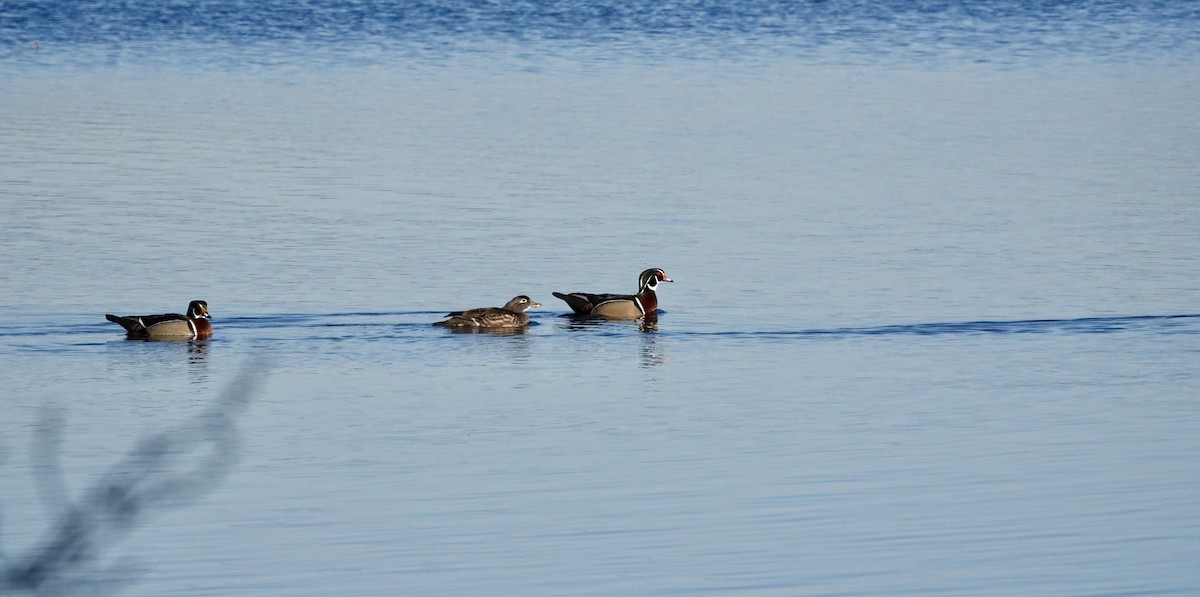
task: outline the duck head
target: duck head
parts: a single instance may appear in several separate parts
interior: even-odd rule
[[[187,318],[198,319],[202,318],[206,319],[210,317],[207,309],[207,305],[206,301],[198,300],[194,300],[189,303],[187,314]]]
[[[523,313],[532,308],[540,307],[541,304],[533,301],[527,295],[518,295],[506,303],[504,307],[506,310],[518,313]]]
[[[651,291],[655,290],[660,282],[674,282],[665,273],[662,269],[652,268],[642,272],[639,277],[639,293],[649,290]]]

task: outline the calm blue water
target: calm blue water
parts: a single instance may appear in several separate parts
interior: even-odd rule
[[[1195,3],[627,3],[349,2],[2,2],[0,13],[0,593],[154,595],[646,595],[707,593],[765,595],[1192,595],[1200,592],[1200,283],[1199,9]],[[638,272],[653,265],[668,271],[659,324],[575,322],[551,291],[633,292]],[[103,314],[182,311],[190,299],[208,300],[217,334],[203,342],[129,342]],[[449,310],[498,305],[519,293],[543,303],[524,335],[459,335],[428,325]]]

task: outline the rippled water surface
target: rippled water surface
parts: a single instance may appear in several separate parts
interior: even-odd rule
[[[0,3],[0,592],[234,595],[358,594],[1191,595],[1200,592],[1200,303],[1200,134],[1196,10],[1190,3],[941,4],[863,3],[106,2]],[[631,292],[645,267],[666,269],[658,323],[577,321],[551,291]],[[209,301],[215,337],[195,342],[129,342],[103,315],[181,311],[192,298]],[[450,310],[501,304],[518,293],[542,302],[525,334],[457,334],[429,325]]]

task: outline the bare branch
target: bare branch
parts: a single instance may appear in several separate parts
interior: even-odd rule
[[[77,504],[71,500],[58,460],[63,420],[59,413],[44,413],[33,443],[39,493],[52,518],[59,520],[44,543],[23,557],[0,561],[0,592],[23,592],[36,594],[97,593],[129,583],[130,568],[122,566],[99,570],[99,560],[112,546],[153,513],[187,503],[211,491],[232,471],[241,445],[235,428],[235,417],[243,412],[261,383],[265,367],[259,362],[248,368],[227,387],[209,409],[177,427],[140,440],[134,449],[97,481]]]

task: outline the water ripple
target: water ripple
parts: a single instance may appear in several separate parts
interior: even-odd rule
[[[765,337],[787,337],[802,336],[819,337],[838,336],[947,335],[972,334],[1042,334],[1049,333],[1072,334],[1097,334],[1142,331],[1162,333],[1200,333],[1200,314],[1181,314],[1177,315],[1159,315],[1029,320],[994,321],[942,322],[855,327],[819,328],[799,330],[744,331],[695,332],[675,332],[671,335]]]
[[[539,335],[582,332],[590,335],[618,337],[648,332],[671,337],[763,339],[898,336],[1050,334],[1105,334],[1131,332],[1167,334],[1200,334],[1200,314],[1118,316],[1060,319],[990,320],[768,330],[721,330],[713,331],[682,329],[679,324],[662,327],[597,320],[583,320],[551,313],[541,313],[534,316],[528,333]],[[439,311],[392,311],[387,312],[295,313],[220,318],[215,323],[218,329],[237,333],[252,331],[260,333],[275,330],[285,334],[290,330],[316,330],[315,339],[355,340],[422,336],[440,332],[430,324],[443,314]],[[40,337],[111,335],[117,330],[105,323],[66,323],[54,324],[32,321],[0,324],[0,340],[24,344]]]

